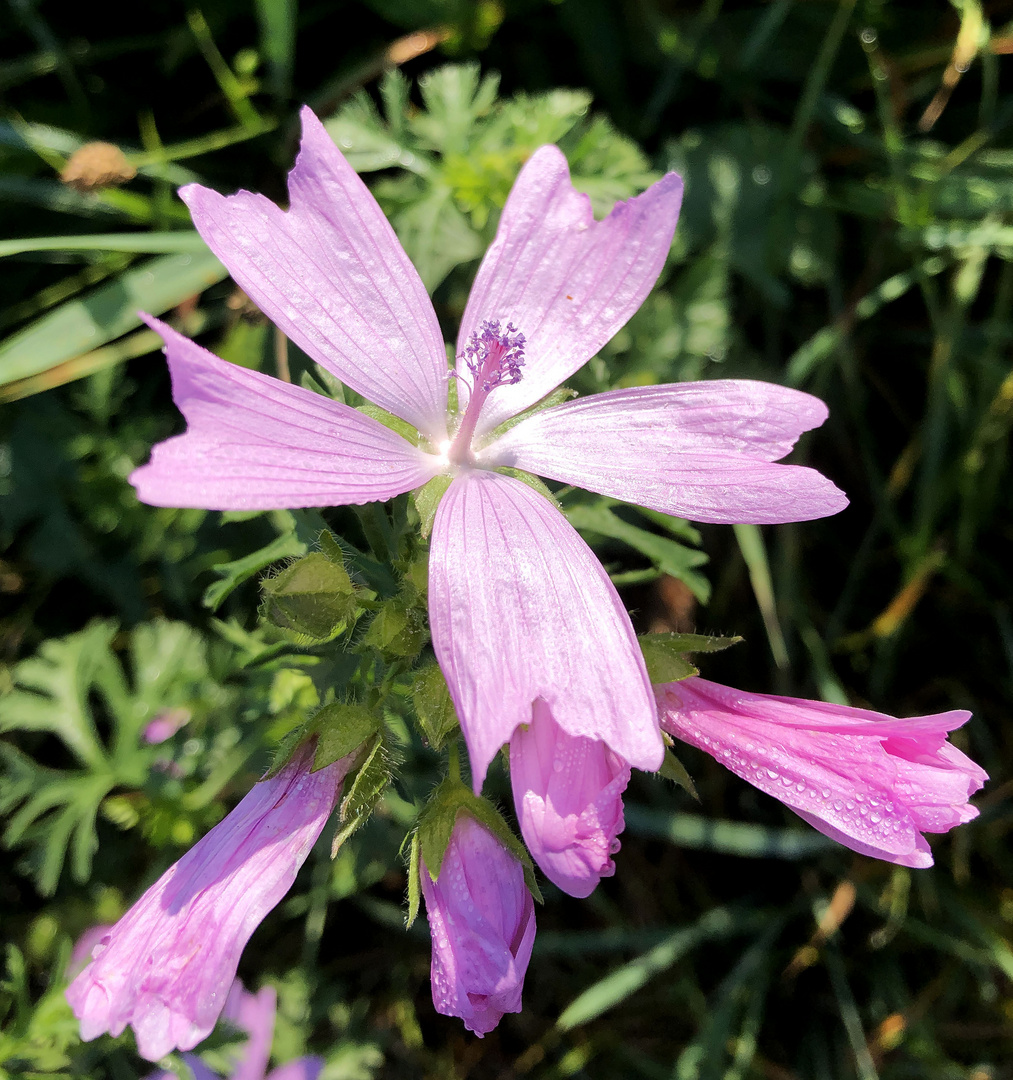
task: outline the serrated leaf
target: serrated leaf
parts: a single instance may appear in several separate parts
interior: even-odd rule
[[[639,635],[638,640],[652,683],[668,683],[699,674],[698,669],[686,658],[686,654],[720,651],[742,641],[740,637],[721,637],[689,634],[667,633]]]
[[[63,770],[43,766],[11,744],[0,743],[0,812],[7,817],[4,844],[28,849],[22,862],[44,896],[54,892],[67,857],[74,880],[87,881],[97,843],[95,819],[107,795],[117,787],[139,789],[145,782],[156,750],[141,743],[142,728],[159,710],[176,706],[188,708],[211,697],[204,644],[196,632],[184,624],[158,620],[136,627],[129,637],[128,670],[112,649],[118,628],[111,622],[95,622],[76,634],[46,642],[36,655],[16,666],[12,673],[13,689],[0,700],[0,731],[45,731],[62,740],[83,768]]]
[[[304,555],[308,549],[308,543],[298,534],[294,517],[286,514],[289,524],[281,534],[263,547],[241,558],[213,567],[214,572],[220,575],[220,579],[205,590],[202,603],[212,611],[216,611],[223,601],[240,585],[273,563],[282,559]]]
[[[438,751],[447,737],[459,728],[459,721],[450,696],[446,681],[438,664],[434,663],[419,669],[413,681],[411,691],[414,708],[428,743]]]

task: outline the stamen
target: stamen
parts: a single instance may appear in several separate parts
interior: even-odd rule
[[[473,333],[461,356],[474,377],[473,389],[481,388],[486,394],[499,385],[518,383],[522,377],[521,370],[524,364],[525,336],[510,322],[503,331],[499,320],[487,320],[482,323],[480,330]]]
[[[478,331],[473,332],[459,358],[458,378],[461,374],[461,361],[471,374],[470,399],[448,454],[450,460],[460,465],[472,460],[471,444],[480,411],[489,393],[499,386],[515,384],[521,380],[524,363],[525,336],[509,321],[503,329],[500,320],[485,320]]]

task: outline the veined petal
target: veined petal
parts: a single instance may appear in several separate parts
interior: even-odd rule
[[[365,397],[408,421],[436,440],[446,436],[447,367],[443,339],[432,304],[420,279],[379,206],[310,109],[302,109],[302,146],[289,177],[290,208],[286,213],[264,196],[243,191],[227,198],[198,184],[185,187],[178,192],[191,211],[195,227],[253,301],[304,351]]]
[[[823,423],[828,409],[819,399],[799,391],[759,381],[723,380],[617,390],[588,397],[537,412],[506,432],[478,456],[482,465],[513,466],[617,498],[696,521],[772,523],[807,520],[837,513],[849,503],[845,495],[818,471],[802,466],[773,464],[789,452],[800,434]]]
[[[932,864],[932,853],[921,832],[945,832],[978,815],[967,799],[988,779],[984,771],[946,739],[947,733],[965,723],[971,714],[959,710],[904,720],[841,705],[739,691],[695,677],[656,687],[662,726],[671,734],[702,749],[751,784],[785,803],[816,829],[856,851],[905,866],[924,867]]]
[[[430,559],[429,607],[434,649],[447,680],[469,749],[476,792],[480,790],[490,761],[519,724],[531,722],[533,703],[541,697],[564,732],[604,742],[631,765],[655,771],[663,759],[663,745],[644,663],[627,613],[599,561],[562,515],[542,496],[520,481],[493,472],[467,471],[454,480],[440,504],[435,519]]]
[[[324,506],[385,500],[428,481],[440,468],[439,459],[420,450],[371,417],[310,391],[224,361],[157,320],[146,316],[145,321],[165,339],[175,401],[188,423],[187,432],[154,446],[150,462],[134,471],[130,478],[141,500],[152,505],[228,510],[269,509]]]
[[[573,189],[565,156],[553,145],[536,150],[519,175],[504,208],[495,239],[481,262],[462,321],[458,343],[459,355],[485,320],[512,322],[525,337],[525,364],[521,381],[497,388],[483,408],[476,432],[478,437],[538,401],[592,357],[633,315],[654,285],[671,245],[682,196],[682,179],[671,172],[638,197],[617,204],[605,220],[595,222],[589,198]]]

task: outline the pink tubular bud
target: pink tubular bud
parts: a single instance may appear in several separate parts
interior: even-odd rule
[[[614,875],[615,867],[612,857],[619,849],[618,835],[624,828],[622,796],[632,774],[629,765],[602,741],[569,735],[557,725],[546,702],[539,699],[534,702],[532,724],[517,728],[510,742],[510,770],[515,806],[524,840],[535,862],[552,882],[569,895],[584,898],[594,890],[600,878]]]
[[[423,859],[420,869],[421,886],[432,937],[431,981],[434,1006],[440,1014],[461,1017],[466,1027],[480,1037],[494,1029],[505,1012],[520,1012],[523,983],[535,935],[534,901],[525,883],[522,865],[492,834],[465,813],[459,813],[437,879],[433,881]]]
[[[901,720],[867,710],[814,701],[738,691],[695,677],[655,687],[663,730],[702,749],[749,783],[782,801],[820,832],[860,853],[909,867],[930,867],[934,859],[922,832],[944,832],[978,815],[967,799],[988,779],[984,771],[947,740],[947,733],[965,723],[971,714],[961,710]]]
[[[87,1042],[105,1031],[115,1036],[132,1024],[141,1056],[155,1061],[174,1049],[189,1050],[208,1035],[225,1006],[242,951],[256,927],[287,892],[334,808],[353,755],[311,773],[313,748],[307,745],[275,776],[257,783],[236,808],[164,874],[96,944],[91,961],[68,988],[67,997],[81,1024],[81,1038]]]

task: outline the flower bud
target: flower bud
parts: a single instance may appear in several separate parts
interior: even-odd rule
[[[67,989],[67,997],[81,1024],[81,1039],[88,1041],[107,1031],[115,1037],[132,1024],[141,1056],[155,1061],[175,1048],[189,1050],[209,1034],[226,1003],[242,951],[256,927],[287,892],[336,804],[344,777],[354,760],[354,754],[312,773],[313,746],[307,743],[278,774],[255,785],[234,810],[173,865],[101,939],[92,952],[92,960]]]
[[[435,881],[422,858],[419,875],[432,937],[431,981],[434,1006],[440,1014],[461,1017],[466,1027],[480,1037],[494,1029],[505,1012],[520,1012],[523,983],[535,935],[534,901],[525,883],[523,866],[490,832],[463,811],[458,816]]]
[[[978,812],[967,800],[988,778],[982,769],[946,740],[947,733],[965,723],[971,714],[961,710],[901,720],[867,710],[815,701],[737,691],[695,676],[656,687],[662,729],[704,750],[742,778],[786,804],[820,832],[858,852],[911,868],[932,866],[933,856],[922,832],[944,832],[977,816]]]

